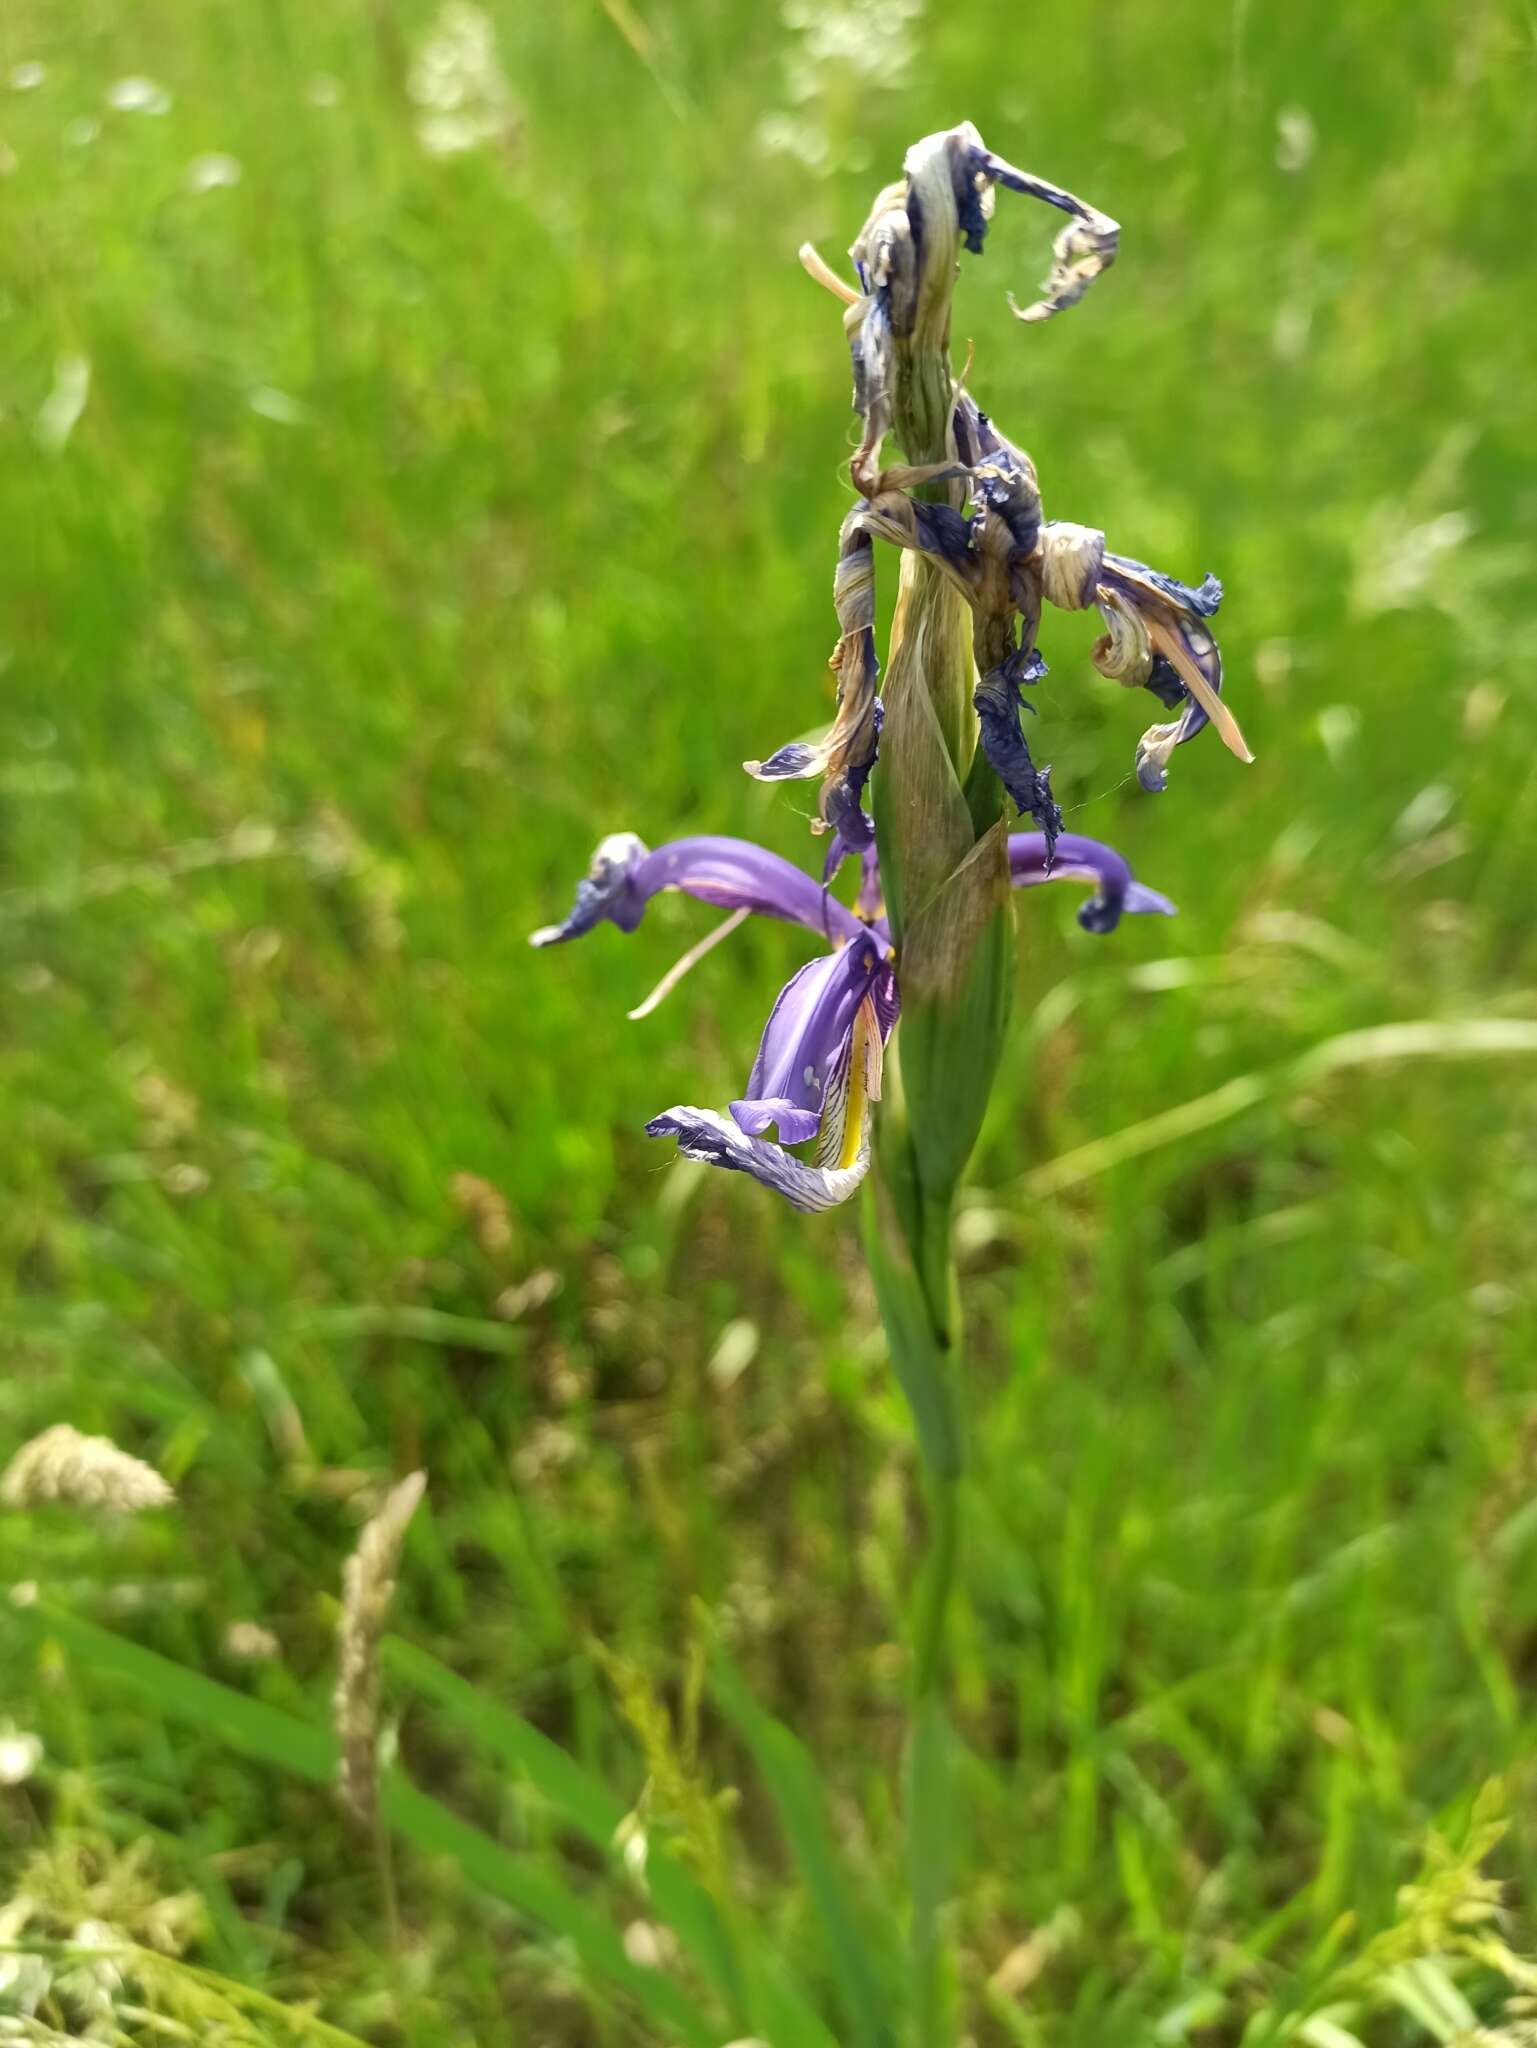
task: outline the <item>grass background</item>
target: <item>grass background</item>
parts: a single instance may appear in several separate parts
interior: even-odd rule
[[[1183,914],[1089,941],[1066,889],[1023,899],[1016,1037],[962,1221],[975,1460],[958,1661],[968,1823],[954,1927],[961,2022],[978,2042],[1235,2041],[1255,2012],[1302,2012],[1332,1957],[1392,1923],[1429,1827],[1458,1832],[1491,1777],[1521,1811],[1537,1662],[1532,1053],[1294,1063],[1342,1034],[1409,1020],[1537,1019],[1533,645],[1533,15],[1514,1],[1000,7],[494,6],[475,148],[433,151],[433,5],[9,0],[0,31],[0,1236],[5,1344],[0,1451],[63,1418],[153,1458],[179,1485],[179,1511],[120,1529],[0,1512],[0,1577],[316,1727],[326,1721],[339,1567],[382,1480],[427,1468],[395,1625],[636,1800],[646,1772],[593,1641],[674,1707],[698,1601],[819,1765],[834,1834],[873,1897],[899,1901],[903,1609],[913,1543],[909,1443],[848,1216],[802,1220],[732,1179],[665,1165],[638,1127],[666,1103],[729,1099],[798,940],[748,928],[642,1025],[623,1016],[705,921],[684,901],[553,957],[528,952],[604,832],[741,831],[809,862],[804,795],[757,788],[736,769],[823,714],[849,381],[836,311],[794,265],[803,237],[837,259],[912,138],[957,120],[1123,221],[1122,259],[1082,306],[1041,330],[1008,318],[1044,270],[1052,218],[1007,197],[957,300],[977,392],[1038,463],[1047,508],[1180,575],[1221,574],[1228,688],[1260,760],[1243,771],[1210,739],[1181,753],[1159,801],[1125,780],[1145,712],[1092,674],[1089,622],[1053,616],[1037,734],[1074,828],[1112,840]],[[368,1857],[325,1791],[232,1751],[217,1715],[124,1682],[99,1654],[8,1610],[1,1708],[47,1741],[40,1775],[0,1797],[4,1891],[55,1883],[62,1932],[141,1841],[143,1899],[198,1894],[200,1962],[379,2042],[671,2039],[438,1851],[404,1845],[392,1953]],[[391,1695],[411,1775],[625,1926],[649,1909],[407,1686]],[[823,2002],[837,1969],[742,1745],[711,1709],[695,1782],[742,1790],[727,1854],[753,1920]],[[240,1664],[226,1631],[250,1619],[275,1633],[277,1658]],[[1537,1845],[1518,1824],[1496,1866],[1521,1898]],[[170,98],[160,113],[108,100],[136,76]],[[1372,2041],[1422,2037],[1387,2009],[1360,2022]],[[1109,1144],[1221,1089],[1208,1111]]]

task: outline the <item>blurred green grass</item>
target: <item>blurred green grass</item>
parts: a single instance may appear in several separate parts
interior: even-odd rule
[[[1055,891],[1024,900],[1016,1051],[988,1127],[964,1224],[976,1462],[961,1674],[973,1824],[956,1924],[978,2040],[1148,2038],[1200,1990],[1295,1967],[1344,1911],[1383,1926],[1424,1834],[1530,1755],[1537,1602],[1532,1493],[1537,1068],[1529,1057],[1396,1060],[1277,1090],[1247,1112],[1044,1196],[1030,1182],[1050,1160],[1365,1026],[1537,1014],[1532,659],[1533,20],[1520,5],[1042,7],[1031,11],[490,8],[503,80],[476,148],[434,155],[417,132],[431,5],[12,4],[3,12],[0,101],[0,1092],[6,1445],[64,1417],[156,1458],[183,1492],[175,1519],[113,1533],[0,1514],[0,1579],[37,1580],[172,1657],[322,1720],[337,1583],[362,1480],[425,1465],[433,1490],[402,1587],[399,1627],[637,1796],[644,1767],[618,1732],[592,1636],[671,1689],[694,1597],[724,1616],[758,1695],[805,1738],[871,1882],[894,1884],[908,1455],[850,1219],[782,1215],[750,1188],[664,1166],[638,1129],[662,1105],[734,1094],[796,941],[745,930],[642,1025],[623,1016],[701,925],[686,903],[552,958],[527,951],[605,831],[738,830],[810,862],[803,798],[756,788],[735,767],[823,715],[848,388],[836,311],[793,262],[807,236],[836,260],[910,139],[956,120],[1122,219],[1122,259],[1084,305],[1041,331],[1016,328],[1002,296],[1042,274],[1051,221],[1009,204],[961,282],[958,343],[982,400],[1037,459],[1047,508],[1178,574],[1220,573],[1228,686],[1260,761],[1243,772],[1210,741],[1182,752],[1161,801],[1125,782],[1143,712],[1092,675],[1087,624],[1054,618],[1036,730],[1071,815],[1182,905],[1179,923],[1088,941]],[[369,1872],[327,1801],[172,1728],[83,1665],[14,1642],[1,1708],[49,1740],[44,1785],[4,1809],[12,1871],[52,1825],[156,1837],[168,1877],[206,1894],[211,1967],[302,1994],[374,2039],[617,2039],[551,1957],[425,1862],[402,1869],[409,1966],[387,1962]],[[529,1818],[415,1708],[401,1736],[417,1778],[518,1833]],[[755,1795],[737,1831],[760,1914],[795,1949],[810,1931]],[[1009,2032],[981,1982],[1045,1925],[1059,1930]],[[235,1619],[273,1628],[282,1658],[247,1673],[223,1646]],[[113,82],[143,75],[171,96],[162,114],[110,106]],[[748,1769],[719,1729],[708,1756],[722,1785]],[[1503,1873],[1529,1886],[1535,1845],[1518,1828]],[[48,408],[90,366],[78,420]]]

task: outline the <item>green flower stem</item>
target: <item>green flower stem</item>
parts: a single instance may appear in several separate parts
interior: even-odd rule
[[[920,1577],[914,1634],[912,1693],[916,1703],[928,1702],[940,1694],[944,1682],[946,1627],[956,1578],[959,1544],[959,1510],[960,1474],[930,1474],[928,1490],[928,1550]]]

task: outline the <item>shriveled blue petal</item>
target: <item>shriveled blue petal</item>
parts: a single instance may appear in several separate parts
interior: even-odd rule
[[[1174,747],[1188,741],[1209,722],[1215,725],[1226,747],[1245,762],[1254,759],[1236,721],[1222,700],[1221,650],[1204,622],[1217,610],[1223,594],[1220,582],[1209,574],[1194,588],[1132,559],[1106,553],[1099,601],[1111,631],[1095,653],[1104,672],[1139,680],[1169,708],[1182,707],[1178,720],[1149,728],[1138,745],[1137,776],[1145,790],[1160,791],[1166,786],[1168,762]],[[1126,660],[1132,643],[1139,635],[1144,643],[1140,667]]]
[[[654,1137],[675,1136],[681,1154],[696,1161],[748,1174],[801,1211],[813,1213],[839,1205],[855,1192],[869,1168],[870,1154],[867,1131],[854,1162],[846,1167],[809,1166],[769,1140],[744,1133],[732,1119],[712,1110],[677,1104],[646,1124],[647,1134]]]
[[[875,642],[874,547],[852,514],[843,525],[833,590],[841,633],[830,663],[839,678],[836,719],[823,740],[817,746],[794,741],[764,760],[742,764],[758,780],[773,781],[822,775],[821,817],[814,830],[832,830],[836,838],[823,877],[830,882],[845,851],[873,844],[874,824],[862,806],[863,793],[877,757],[884,710],[877,692],[879,671]]]
[[[651,898],[671,887],[728,911],[741,909],[797,923],[831,940],[859,938],[864,926],[814,878],[782,857],[748,841],[722,835],[699,835],[668,842],[650,853],[634,834],[617,834],[601,843],[588,878],[579,885],[574,909],[562,923],[536,932],[530,941],[539,947],[581,936],[606,918],[627,932],[636,929]]]
[[[910,180],[904,195],[907,235],[913,253],[905,268],[910,273],[921,273],[923,248],[930,239],[952,248],[957,237],[971,253],[981,253],[991,213],[994,185],[1032,196],[1074,217],[1054,243],[1054,262],[1044,303],[1019,313],[1022,318],[1041,319],[1076,302],[1093,280],[1114,261],[1120,232],[1117,223],[1062,188],[1011,165],[990,151],[969,121],[943,135],[931,137],[909,150],[905,165]],[[884,269],[868,261],[873,242],[871,228],[887,216],[879,212],[853,251],[865,290],[879,289],[896,269],[895,283],[905,283],[900,267],[889,262]],[[940,204],[951,211],[950,223],[928,222],[929,211]],[[919,170],[925,165],[938,174],[925,177],[920,188]],[[933,158],[935,144],[943,148],[943,159]]]
[[[1007,528],[1013,548],[1028,556],[1035,549],[1041,532],[1041,502],[1036,469],[1029,455],[1007,439],[964,392],[955,406],[953,421],[958,453],[972,475],[972,494],[977,508],[973,537],[980,545],[981,537],[975,530],[979,520],[984,523],[989,514]]]
[[[863,807],[864,792],[878,756],[879,738],[884,722],[884,708],[878,696],[873,704],[868,754],[864,758],[850,759],[842,773],[828,781],[822,795],[822,811],[833,832],[833,843],[823,867],[824,884],[831,881],[846,854],[855,851],[864,853],[873,848],[875,840],[874,821]]]
[[[817,1136],[830,1084],[847,1049],[856,1016],[882,966],[880,947],[867,931],[840,951],[810,962],[785,985],[772,1009],[743,1098],[731,1103],[731,1113],[741,1130],[758,1137],[777,1124],[781,1144],[798,1144]]]
[[[1046,663],[1035,649],[1022,663],[1007,662],[981,678],[974,695],[984,753],[1021,813],[1033,817],[1041,828],[1050,865],[1051,849],[1062,829],[1062,815],[1050,788],[1050,768],[1036,768],[1021,729],[1021,681],[1034,682],[1046,673]]]
[[[1078,922],[1093,934],[1113,931],[1123,914],[1178,914],[1170,899],[1136,881],[1125,858],[1108,845],[1076,834],[1060,833],[1051,847],[1044,833],[1011,834],[1008,844],[1011,883],[1018,888],[1064,879],[1092,882],[1096,893],[1078,909]]]
[[[852,253],[866,295],[846,317],[854,376],[854,407],[865,424],[861,447],[850,463],[855,479],[872,476],[878,467],[880,449],[890,422],[890,383],[893,364],[893,342],[890,290],[890,250],[884,243],[862,259],[859,243]]]
[[[1104,558],[1106,566],[1119,575],[1151,585],[1177,607],[1204,617],[1214,615],[1219,608],[1224,594],[1222,584],[1214,574],[1208,572],[1199,586],[1193,587],[1131,558],[1109,553]]]
[[[978,578],[978,565],[971,546],[974,523],[950,505],[914,499],[901,488],[893,486],[874,491],[851,516],[863,534],[880,538],[895,546],[920,554],[944,571],[968,597]]]
[[[1052,270],[1043,285],[1044,299],[1023,309],[1009,296],[1015,316],[1027,321],[1040,321],[1076,303],[1098,276],[1114,262],[1119,247],[1119,223],[1069,192],[1031,173],[1020,171],[985,148],[972,129],[976,146],[967,161],[972,180],[991,179],[1005,188],[1035,198],[1074,217],[1054,240]],[[967,246],[980,249],[981,236]]]
[[[1011,550],[1028,557],[1037,547],[1041,526],[1041,501],[1034,467],[1012,450],[1010,461],[996,455],[974,472],[972,489],[976,509],[972,521],[972,536],[978,548],[985,548],[988,521],[999,523],[1007,530]]]
[[[797,741],[787,743],[762,760],[743,764],[754,778],[763,781],[794,780],[806,779],[821,772],[823,764],[823,749],[813,743]]]

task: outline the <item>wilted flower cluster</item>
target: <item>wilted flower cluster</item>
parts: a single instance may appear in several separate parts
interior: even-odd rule
[[[947,1204],[985,1105],[1004,1008],[994,941],[1007,927],[1009,889],[1061,878],[1093,885],[1079,922],[1107,933],[1125,911],[1172,913],[1168,900],[1137,883],[1113,849],[1066,832],[1047,766],[1036,764],[1023,731],[1024,692],[1047,672],[1036,640],[1044,603],[1072,611],[1097,608],[1105,625],[1091,658],[1104,677],[1150,692],[1172,716],[1149,727],[1136,746],[1136,777],[1145,791],[1163,790],[1172,751],[1210,723],[1240,759],[1252,758],[1222,695],[1221,657],[1208,623],[1223,593],[1211,575],[1194,588],[1109,549],[1100,530],[1045,518],[1035,465],[986,415],[948,367],[949,313],[960,248],[981,251],[997,187],[1033,196],[1067,214],[1041,301],[1015,313],[1038,322],[1075,303],[1116,256],[1117,224],[1069,193],[1001,160],[968,123],[914,146],[902,180],[881,192],[851,251],[856,283],[844,282],[809,248],[801,260],[843,303],[862,437],[849,469],[856,497],[842,524],[834,583],[836,709],[823,739],[791,742],[746,769],[760,780],[820,779],[818,833],[831,835],[819,881],[766,850],[729,838],[683,838],[651,852],[630,833],[605,839],[565,921],[533,935],[536,946],[579,937],[604,920],[633,931],[654,894],[671,887],[733,912],[782,918],[814,933],[826,949],[788,981],[774,1004],[744,1093],[726,1112],[675,1105],[646,1126],[697,1160],[749,1173],[804,1210],[844,1201],[869,1167],[868,1104],[879,1095],[883,1055],[906,994],[929,1018],[915,1065],[929,1078],[975,1067],[972,1082],[918,1081],[930,1130],[914,1132],[936,1204]],[[904,563],[885,704],[876,641],[877,546],[893,548]],[[854,908],[833,897],[830,886],[849,854],[863,865]],[[1007,832],[1003,792],[1034,830]],[[891,433],[909,459],[883,462]]]
[[[957,586],[973,614],[974,700],[982,748],[1013,800],[1052,839],[1062,824],[1046,770],[1036,770],[1020,728],[1021,690],[1047,673],[1035,643],[1043,600],[1069,611],[1098,606],[1107,628],[1092,655],[1099,672],[1128,686],[1147,688],[1180,718],[1148,729],[1138,744],[1137,769],[1143,788],[1162,790],[1171,749],[1211,722],[1240,759],[1251,758],[1236,722],[1221,702],[1221,655],[1203,621],[1218,608],[1222,586],[1208,575],[1197,590],[1106,549],[1104,533],[1077,524],[1044,521],[1036,470],[1028,455],[1008,441],[963,389],[953,391],[948,457],[938,464],[881,466],[901,348],[922,343],[922,325],[936,300],[946,329],[957,242],[980,253],[997,185],[1042,199],[1073,217],[1059,236],[1045,297],[1018,317],[1041,320],[1075,303],[1115,257],[1117,224],[1062,190],[1016,169],[988,151],[973,127],[965,124],[910,151],[905,181],[882,192],[851,253],[861,289],[845,284],[809,249],[802,260],[844,302],[863,437],[849,468],[861,500],[844,519],[835,594],[843,633],[832,661],[839,676],[839,715],[823,748],[787,747],[748,771],[766,779],[823,773],[823,819],[845,845],[866,843],[850,820],[850,801],[872,772],[880,729],[873,637],[873,538],[925,556]],[[924,501],[919,487],[952,485],[946,499]]]

